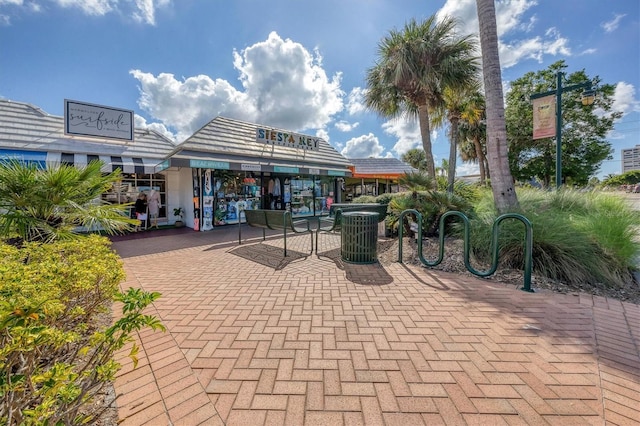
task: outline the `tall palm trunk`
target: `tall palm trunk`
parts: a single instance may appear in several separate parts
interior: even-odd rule
[[[486,159],[481,147],[480,139],[474,136],[473,141],[479,166],[480,177],[480,181],[483,185],[486,181],[486,176],[485,165]]]
[[[458,127],[459,119],[456,117],[452,117],[450,121],[451,125],[450,129],[451,133],[450,144],[449,163],[448,168],[448,183],[447,190],[450,194],[454,192],[455,174],[456,167],[457,153],[457,149],[459,137],[459,132]]]
[[[436,184],[435,165],[432,150],[431,135],[429,123],[429,114],[427,105],[422,105],[418,107],[418,116],[420,129],[424,152],[425,152],[427,173],[428,177],[431,178],[434,185]]]
[[[519,206],[509,167],[506,128],[498,43],[497,30],[494,0],[476,0],[480,31],[480,39],[482,51],[482,61],[486,100],[487,132],[487,156],[492,178],[491,183],[495,206],[498,212],[502,213],[517,210]]]

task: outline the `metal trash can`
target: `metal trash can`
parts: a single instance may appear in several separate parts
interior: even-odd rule
[[[346,212],[342,214],[341,243],[341,257],[344,262],[363,264],[376,262],[377,256],[378,213],[372,212]]]

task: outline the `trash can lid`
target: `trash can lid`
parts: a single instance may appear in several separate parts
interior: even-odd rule
[[[341,214],[344,216],[378,216],[378,213],[376,212],[360,211],[348,211],[350,212],[345,212]]]

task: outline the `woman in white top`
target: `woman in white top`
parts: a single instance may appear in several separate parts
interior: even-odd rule
[[[151,228],[158,228],[158,221],[159,209],[161,206],[160,198],[160,194],[156,191],[152,189],[149,194],[147,198],[147,202],[149,217],[150,215]]]

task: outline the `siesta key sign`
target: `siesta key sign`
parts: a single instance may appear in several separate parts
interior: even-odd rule
[[[105,138],[118,139],[129,141],[133,141],[134,133],[134,113],[130,110],[119,109],[111,107],[74,101],[65,99],[64,104],[65,130],[65,134],[73,136],[85,136]]]
[[[261,128],[256,128],[256,141],[263,143],[300,149],[313,150],[318,150],[320,141],[320,138],[303,135],[289,132],[285,132],[271,129]]]

